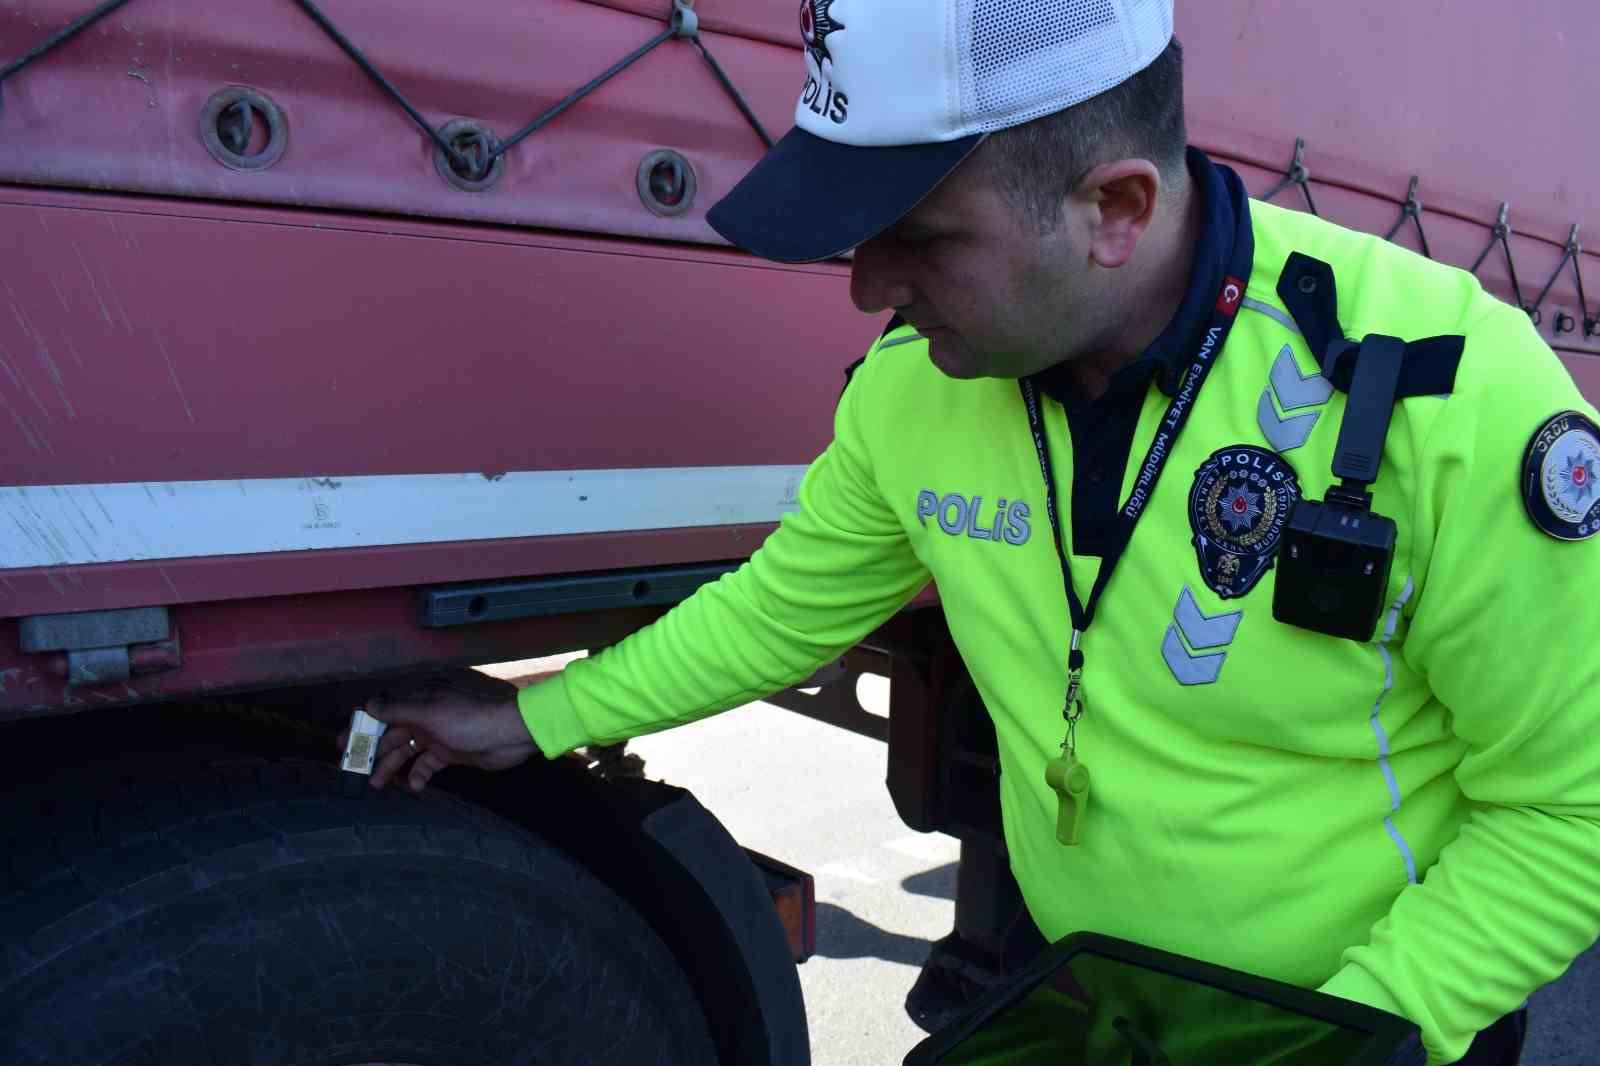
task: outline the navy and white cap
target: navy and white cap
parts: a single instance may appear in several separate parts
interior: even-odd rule
[[[881,232],[907,214],[976,149],[985,135],[1065,109],[1112,88],[1149,66],[1165,49],[1173,36],[1172,0],[800,0],[800,27],[807,78],[795,111],[796,125],[708,215],[708,221],[726,240],[765,259],[807,263],[843,254]]]

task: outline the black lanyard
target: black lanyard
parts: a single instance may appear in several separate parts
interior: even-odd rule
[[[1081,692],[1084,657],[1079,643],[1092,622],[1101,597],[1132,536],[1135,526],[1147,507],[1166,464],[1235,321],[1247,281],[1229,275],[1219,291],[1216,306],[1199,347],[1191,359],[1178,390],[1161,421],[1129,497],[1119,513],[1114,539],[1103,561],[1086,604],[1081,602],[1074,588],[1058,516],[1053,469],[1043,425],[1039,393],[1033,379],[1021,379],[1020,386],[1045,485],[1047,516],[1057,551],[1071,615],[1072,632],[1068,656],[1068,683],[1063,713],[1069,729],[1064,748],[1074,755],[1076,724],[1083,711]],[[1248,278],[1249,259],[1239,255],[1237,247],[1232,266]]]

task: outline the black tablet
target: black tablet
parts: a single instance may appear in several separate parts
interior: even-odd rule
[[[1013,979],[980,999],[962,1018],[918,1044],[904,1060],[906,1066],[1034,1066],[1425,1066],[1426,1056],[1417,1027],[1404,1019],[1361,1004],[1108,937],[1079,932],[1056,943]]]

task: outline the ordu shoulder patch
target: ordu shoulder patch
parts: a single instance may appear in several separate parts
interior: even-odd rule
[[[1207,586],[1225,600],[1247,595],[1275,561],[1284,528],[1302,495],[1296,473],[1285,459],[1267,450],[1247,445],[1234,445],[1214,452],[1197,471],[1189,500],[1189,514],[1201,575]]]
[[[1568,411],[1549,419],[1533,436],[1524,455],[1521,477],[1522,494],[1527,512],[1536,526],[1550,537],[1567,541],[1585,540],[1600,532],[1600,428],[1580,412]]]

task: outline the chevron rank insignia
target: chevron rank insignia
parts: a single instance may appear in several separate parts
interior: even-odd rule
[[[1189,516],[1201,575],[1207,586],[1224,599],[1241,597],[1249,593],[1274,563],[1284,527],[1302,494],[1295,471],[1283,457],[1254,446],[1236,445],[1214,452],[1197,471],[1189,500]]]
[[[1600,428],[1582,414],[1569,410],[1549,420],[1534,434],[1525,453],[1522,470],[1522,493],[1528,514],[1539,530],[1556,539],[1570,541],[1585,540],[1600,532]]]
[[[1258,405],[1258,423],[1265,438],[1280,454],[1304,446],[1321,416],[1321,407],[1327,403],[1334,391],[1333,385],[1318,373],[1301,374],[1291,346],[1285,344],[1280,350],[1271,368],[1268,386],[1263,390]],[[1280,407],[1286,414],[1277,413]]]
[[[1227,656],[1226,650],[1233,640],[1243,617],[1241,610],[1208,617],[1199,607],[1190,588],[1186,585],[1183,589],[1163,641],[1162,656],[1174,678],[1184,686],[1215,684]]]

